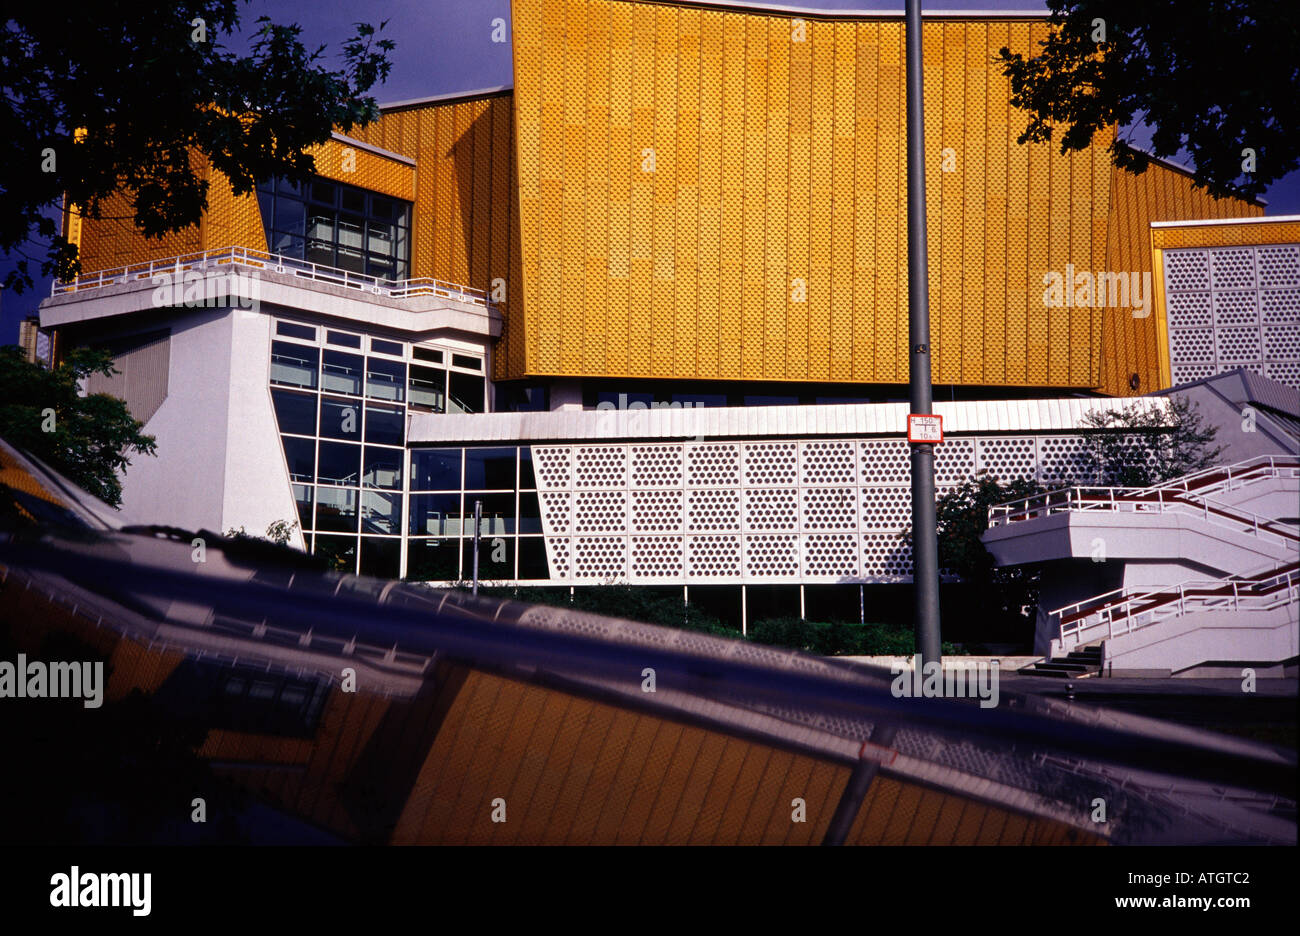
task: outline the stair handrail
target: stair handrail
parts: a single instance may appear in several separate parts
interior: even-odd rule
[[[1158,505],[1157,512],[1173,512],[1180,507],[1198,510],[1206,522],[1215,523],[1214,516],[1222,516],[1249,527],[1249,532],[1258,537],[1262,531],[1280,539],[1300,542],[1300,529],[1294,530],[1274,518],[1262,517],[1254,512],[1222,503],[1194,492],[1164,487],[1117,487],[1099,486],[1074,486],[1028,496],[989,508],[989,528],[1057,513],[1100,509],[1120,513],[1124,504],[1133,504],[1138,511],[1144,505]],[[1041,506],[1030,503],[1041,500]]]
[[[1050,516],[1051,496],[1064,492],[1092,490],[1129,491],[1135,493],[1161,492],[1165,490],[1180,490],[1189,496],[1204,499],[1209,497],[1197,492],[1190,483],[1198,478],[1210,475],[1222,475],[1225,482],[1229,482],[1235,477],[1246,480],[1262,469],[1267,469],[1266,477],[1300,477],[1300,456],[1261,455],[1227,465],[1210,467],[1160,483],[1144,487],[1108,487],[1104,485],[1075,485],[1023,497],[992,506],[989,510],[989,526],[996,526],[1022,519],[1032,519],[1037,515],[1027,506],[1019,510],[1013,509],[1045,497],[1044,509]],[[1294,471],[1295,475],[1282,475],[1284,469]]]
[[[1059,632],[1062,650],[1072,646],[1078,641],[1077,634],[1105,625],[1107,640],[1149,626],[1170,616],[1176,617],[1188,614],[1188,603],[1205,604],[1230,597],[1222,594],[1188,594],[1197,591],[1221,591],[1226,585],[1231,587],[1230,606],[1232,611],[1265,611],[1300,599],[1300,566],[1292,563],[1271,574],[1262,574],[1256,579],[1225,578],[1209,580],[1191,580],[1127,595],[1123,600],[1096,607],[1097,620],[1091,621],[1093,611],[1066,623],[1062,612],[1078,609],[1106,596],[1127,591],[1118,589],[1049,612],[1049,617],[1060,617],[1062,621]],[[1175,600],[1163,602],[1134,611],[1135,605],[1165,595],[1176,596]],[[1162,607],[1166,610],[1171,603],[1176,606],[1176,614],[1158,614]],[[1148,611],[1152,612],[1149,621],[1141,622],[1141,616]],[[1243,587],[1249,587],[1248,593],[1243,594]],[[1118,631],[1116,624],[1124,624]]]
[[[1189,483],[1205,475],[1224,474],[1224,481],[1231,481],[1235,474],[1239,477],[1250,474],[1263,468],[1268,468],[1268,477],[1278,477],[1280,469],[1287,468],[1300,470],[1300,456],[1282,455],[1261,455],[1226,465],[1209,467],[1150,486],[1153,489],[1181,486],[1190,493]]]

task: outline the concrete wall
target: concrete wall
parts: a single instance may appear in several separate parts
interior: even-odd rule
[[[1049,612],[1093,595],[1099,594],[1121,587],[1124,567],[1122,562],[1093,562],[1089,559],[1076,559],[1070,558],[1044,564],[1035,625],[1034,652],[1045,657],[1050,651],[1051,641],[1059,636],[1059,620],[1050,616]]]
[[[220,532],[224,518],[225,478],[231,356],[232,317],[229,309],[203,309],[181,313],[171,320],[170,360],[167,397],[145,425],[144,432],[157,438],[157,457],[135,457],[125,474],[121,509],[125,522],[174,525],[190,530],[205,528]]]
[[[252,535],[263,535],[270,524],[278,520],[296,522],[297,513],[268,385],[270,334],[274,315],[235,308],[231,314],[229,401],[225,430],[224,490],[220,531],[242,527]],[[301,531],[295,528],[291,543],[299,548],[305,548]]]
[[[1105,645],[1105,671],[1107,675],[1126,676],[1203,674],[1217,669],[1216,665],[1231,664],[1229,670],[1238,677],[1242,666],[1261,667],[1260,675],[1271,674],[1297,657],[1297,611],[1300,606],[1293,602],[1268,611],[1203,610],[1178,617],[1170,618],[1107,641]]]

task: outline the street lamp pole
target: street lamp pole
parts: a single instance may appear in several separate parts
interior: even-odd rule
[[[910,412],[916,415],[933,413],[931,371],[924,161],[921,0],[907,0],[905,25],[908,212],[909,366]],[[913,576],[915,596],[915,648],[922,661],[940,663],[940,624],[938,574],[938,555],[933,443],[910,443],[912,503]]]

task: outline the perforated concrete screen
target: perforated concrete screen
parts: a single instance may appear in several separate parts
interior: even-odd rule
[[[1300,244],[1274,244],[1172,249],[1164,250],[1164,274],[1171,380],[1176,385],[1242,367],[1300,389]]]
[[[911,552],[899,535],[909,524],[911,507],[908,444],[902,440],[832,439],[827,440],[684,442],[541,446],[532,447],[551,579],[582,584],[617,582],[675,584],[897,582],[911,579]],[[1023,477],[1054,485],[1086,475],[1083,438],[1057,434],[951,438],[937,447],[936,476],[941,495],[981,471],[1005,481]]]

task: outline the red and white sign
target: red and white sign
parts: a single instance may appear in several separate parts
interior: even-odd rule
[[[942,415],[909,414],[907,422],[907,434],[909,443],[939,443],[943,442]]]

